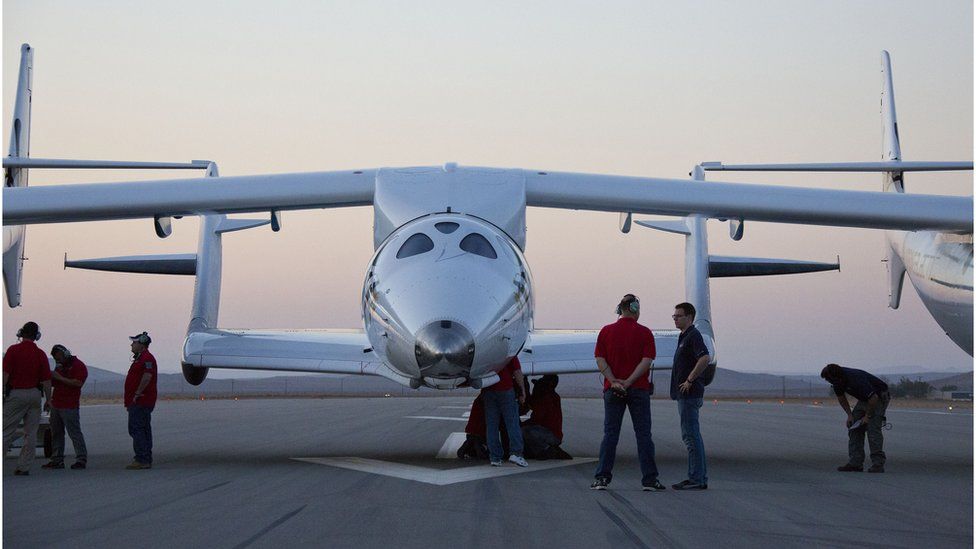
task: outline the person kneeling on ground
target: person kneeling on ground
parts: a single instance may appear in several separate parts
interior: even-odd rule
[[[532,393],[527,402],[532,415],[522,424],[522,431],[525,448],[525,456],[531,459],[573,459],[570,455],[560,448],[563,436],[562,429],[562,422],[561,399],[555,389],[558,384],[558,376],[550,374],[533,381]]]
[[[484,406],[483,393],[480,392],[472,404],[467,423],[465,427],[466,439],[462,445],[457,451],[457,457],[460,459],[488,460],[488,452],[485,435],[486,429],[484,410]]]

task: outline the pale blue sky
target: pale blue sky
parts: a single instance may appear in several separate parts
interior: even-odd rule
[[[891,51],[903,153],[908,160],[959,160],[973,158],[973,15],[971,2],[533,2],[167,2],[161,3],[8,1],[3,4],[3,128],[9,123],[20,43],[29,42],[36,48],[31,152],[34,156],[150,160],[214,159],[224,175],[444,163],[682,177],[699,161],[853,161],[879,158],[880,49]],[[973,360],[947,340],[908,286],[901,311],[888,311],[881,232],[749,223],[743,242],[730,242],[724,225],[711,221],[712,253],[830,261],[840,253],[842,272],[790,277],[713,281],[713,313],[724,368],[810,373],[829,361],[886,371],[917,365],[929,370],[971,368]],[[172,238],[156,240],[148,221],[30,226],[23,308],[4,311],[4,345],[27,318],[42,323],[46,347],[60,340],[93,364],[119,370],[127,366],[127,334],[150,330],[163,371],[178,371],[179,351],[188,318],[193,279],[62,271],[60,258],[194,251],[197,222],[177,220]],[[230,327],[359,327],[359,295],[365,264],[371,253],[371,209],[287,213],[282,233],[258,230],[226,238],[222,323]],[[681,238],[639,230],[621,236],[614,215],[530,210],[527,253],[537,284],[538,327],[597,328],[610,320],[618,296],[631,290],[642,297],[648,326],[670,327],[671,305],[683,299]],[[709,178],[867,190],[880,189],[879,175],[745,175]],[[972,194],[972,174],[914,174],[906,179],[909,192]],[[145,174],[37,172],[31,174],[32,185],[153,177]]]

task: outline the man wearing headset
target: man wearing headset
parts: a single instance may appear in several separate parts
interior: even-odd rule
[[[601,445],[599,462],[591,488],[595,490],[606,490],[612,479],[612,471],[624,410],[629,409],[635,433],[642,476],[642,488],[646,491],[662,491],[667,489],[660,483],[654,456],[654,446],[651,434],[650,396],[652,389],[648,374],[656,352],[653,334],[649,329],[637,322],[640,315],[640,301],[632,294],[626,294],[619,303],[616,311],[619,316],[617,322],[603,327],[599,334],[594,353],[599,370],[604,377],[604,398],[605,410],[604,435]]]
[[[52,375],[53,394],[50,419],[50,426],[52,433],[52,453],[51,460],[41,467],[47,469],[64,469],[65,437],[66,430],[73,444],[76,460],[71,469],[76,470],[85,469],[87,465],[87,451],[84,436],[81,430],[79,413],[81,389],[88,376],[86,365],[65,346],[57,343],[50,352],[56,363],[56,367]]]
[[[140,334],[130,337],[133,360],[124,382],[124,405],[128,413],[128,425],[129,433],[133,440],[134,461],[125,468],[131,470],[150,469],[152,465],[152,445],[151,414],[155,406],[157,394],[157,361],[148,349],[151,339],[145,331]]]
[[[34,344],[42,336],[36,322],[27,322],[16,334],[21,341],[9,347],[3,357],[3,384],[6,397],[3,404],[4,413],[3,422],[3,456],[7,454],[13,441],[20,420],[24,420],[24,441],[14,474],[20,476],[28,475],[36,450],[36,439],[41,413],[41,391],[45,398],[44,409],[48,408],[51,400],[51,374],[47,355]]]

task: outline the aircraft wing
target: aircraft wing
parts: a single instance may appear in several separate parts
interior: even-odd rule
[[[524,375],[535,375],[598,372],[593,353],[599,331],[563,330],[537,330],[530,333],[525,346],[519,356]],[[653,330],[657,355],[654,361],[654,369],[671,369],[674,352],[677,346],[678,330]]]
[[[684,216],[699,214],[713,218],[899,230],[941,230],[973,233],[973,197],[966,197],[836,190],[749,184],[557,172],[526,171],[526,205],[568,209]]]
[[[234,213],[372,205],[376,169],[364,170],[245,176],[210,177],[132,182],[61,185],[8,188],[3,188],[3,225],[14,225],[193,215],[212,213]]]
[[[191,332],[184,343],[183,362],[197,367],[216,368],[306,372],[366,375],[380,375],[402,383],[401,376],[385,365],[373,351],[365,332],[355,330],[240,330],[221,329]]]
[[[683,216],[698,214],[716,218],[901,230],[938,230],[973,232],[973,197],[851,191],[621,176],[525,170],[527,206]],[[377,169],[365,170],[162,180],[138,182],[83,184],[3,189],[3,225],[11,225],[177,216],[211,213],[234,213],[372,205]]]

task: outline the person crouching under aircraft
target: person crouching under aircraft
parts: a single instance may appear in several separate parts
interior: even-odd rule
[[[671,486],[676,490],[707,490],[707,471],[704,447],[699,424],[699,411],[702,406],[704,393],[704,384],[700,378],[711,360],[708,349],[701,334],[694,325],[696,310],[692,304],[686,302],[676,305],[672,318],[677,329],[681,331],[673,360],[670,391],[670,397],[678,403],[682,438],[688,450],[688,479]]]
[[[133,360],[126,377],[124,385],[124,405],[128,413],[128,425],[129,433],[133,440],[134,460],[125,469],[150,469],[152,465],[152,445],[151,414],[155,406],[157,395],[157,361],[148,349],[151,339],[145,331],[135,336],[130,337]]]
[[[52,455],[50,461],[41,467],[47,469],[64,469],[65,435],[66,429],[75,451],[76,460],[71,469],[85,469],[87,464],[87,450],[80,423],[80,401],[81,389],[88,376],[86,365],[62,344],[56,344],[50,352],[57,365],[52,375],[53,394],[50,417],[50,428],[52,432]]]
[[[848,428],[849,440],[849,459],[847,464],[838,467],[838,471],[847,472],[862,472],[865,458],[864,449],[864,440],[866,432],[871,453],[872,466],[867,471],[871,473],[883,473],[886,460],[886,456],[883,450],[883,437],[882,430],[885,420],[885,415],[890,399],[887,383],[863,370],[842,367],[836,364],[829,364],[821,371],[821,377],[831,384],[840,405],[847,414],[846,424]],[[853,410],[851,410],[846,394],[850,394],[858,400]],[[861,424],[852,430],[851,428],[857,422]]]
[[[486,426],[486,440],[488,447],[491,466],[501,466],[503,462],[503,448],[499,435],[499,422],[503,419],[508,433],[510,454],[509,461],[521,467],[529,466],[523,456],[523,443],[519,420],[519,404],[524,404],[526,392],[524,378],[518,358],[514,356],[507,365],[498,373],[499,381],[483,390]],[[518,384],[520,391],[517,405],[514,383]]]
[[[522,425],[522,433],[525,446],[525,455],[530,458],[543,460],[550,459],[573,459],[570,455],[560,448],[563,438],[561,400],[555,389],[558,384],[558,375],[549,374],[533,381],[532,393],[527,400],[528,407],[531,411],[531,415]]]
[[[632,294],[626,294],[617,306],[618,321],[602,328],[598,336],[594,354],[598,368],[605,378],[603,395],[605,408],[604,435],[601,445],[599,462],[591,488],[595,490],[605,490],[611,482],[616,450],[625,409],[629,409],[635,433],[642,476],[642,488],[646,491],[662,491],[667,489],[660,483],[654,456],[654,445],[651,432],[650,395],[652,391],[648,374],[656,352],[652,331],[637,322],[640,314],[640,301]]]

